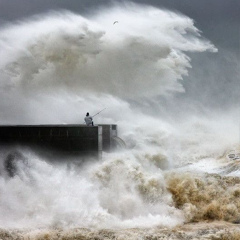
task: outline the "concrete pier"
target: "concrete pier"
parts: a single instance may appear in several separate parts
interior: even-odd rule
[[[72,153],[84,156],[91,156],[101,158],[102,151],[110,152],[114,147],[114,137],[117,137],[117,125],[100,125],[89,127],[82,125],[17,125],[15,126],[0,126],[0,144],[9,146],[10,145],[15,145],[35,147],[39,147],[43,149],[47,149],[62,152],[68,153]]]

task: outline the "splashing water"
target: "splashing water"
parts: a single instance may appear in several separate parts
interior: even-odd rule
[[[1,122],[40,122],[76,122],[78,116],[74,115],[79,107],[96,112],[106,103],[113,109],[125,108],[123,99],[135,99],[165,94],[176,91],[184,91],[180,81],[190,66],[189,59],[185,52],[217,51],[208,41],[200,40],[198,30],[194,27],[192,19],[174,13],[153,8],[135,5],[122,8],[118,7],[108,10],[103,10],[98,14],[87,19],[69,12],[53,13],[46,16],[42,16],[11,26],[7,26],[1,30],[0,44],[1,48],[1,58],[0,62],[1,74],[1,93],[4,97],[1,107],[4,112]],[[120,19],[118,24],[113,25],[114,19]],[[13,111],[6,111],[10,106]],[[118,113],[116,119],[120,118]]]
[[[223,178],[212,175],[208,172],[220,174],[225,172],[218,168],[224,163],[229,166],[232,160],[221,157],[225,151],[237,143],[236,131],[237,127],[230,115],[216,115],[209,117],[192,116],[187,112],[184,119],[174,119],[168,121],[157,114],[153,116],[144,113],[144,109],[134,108],[132,104],[133,100],[141,105],[145,99],[155,99],[159,96],[184,90],[181,81],[191,67],[188,52],[216,51],[215,47],[206,40],[202,39],[192,20],[185,16],[176,13],[147,6],[127,5],[105,9],[87,18],[68,12],[51,13],[46,16],[39,16],[1,29],[0,40],[1,112],[0,120],[2,124],[82,123],[84,112],[96,112],[107,106],[108,110],[96,120],[100,123],[116,123],[119,127],[119,133],[128,146],[127,150],[110,154],[104,153],[102,161],[82,163],[77,160],[64,163],[51,162],[58,159],[45,159],[30,149],[18,149],[16,165],[16,172],[11,177],[7,172],[5,162],[12,150],[1,149],[0,204],[1,217],[0,227],[7,228],[76,227],[109,228],[121,228],[164,226],[171,227],[190,221],[214,220],[238,221],[239,205],[236,199],[239,195],[239,181],[229,177]],[[225,189],[227,185],[234,200],[231,204],[226,193],[223,198],[226,205],[222,208],[215,202]],[[210,198],[205,197],[217,186],[220,186]],[[204,211],[200,212],[197,207],[204,207]],[[222,215],[216,214],[220,207]],[[238,170],[237,162],[234,170]],[[191,172],[183,175],[183,171]]]

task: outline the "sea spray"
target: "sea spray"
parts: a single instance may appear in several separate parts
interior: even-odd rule
[[[197,167],[189,174],[181,173],[201,160],[214,159],[216,164],[225,151],[237,142],[236,130],[237,126],[231,114],[213,114],[209,116],[193,116],[187,111],[182,119],[175,119],[175,114],[168,109],[170,117],[165,118],[157,113],[145,114],[146,106],[142,107],[147,99],[155,100],[148,106],[154,110],[159,96],[184,91],[181,80],[191,66],[187,52],[216,51],[215,47],[206,40],[202,39],[191,19],[179,14],[147,6],[127,5],[103,10],[93,15],[85,17],[68,12],[55,12],[29,19],[1,29],[0,46],[1,51],[0,68],[2,100],[0,104],[1,113],[0,122],[4,124],[82,123],[85,112],[95,113],[107,106],[107,111],[97,117],[94,123],[118,123],[119,135],[126,141],[127,149],[113,153],[103,153],[102,162],[90,161],[83,163],[77,158],[72,160],[66,157],[65,162],[58,163],[58,157],[45,158],[31,149],[18,149],[22,160],[18,162],[13,176],[8,175],[5,162],[16,149],[5,149],[1,151],[0,202],[0,210],[3,214],[0,220],[0,227],[5,228],[96,228],[171,227],[190,221],[215,220],[236,221],[239,208],[236,198],[239,192],[237,179],[235,185],[227,183],[228,179],[199,174]],[[204,201],[200,191],[204,189],[203,194],[208,194],[219,184],[218,193],[224,193],[221,184],[229,186],[234,203],[224,195],[225,208],[210,200]],[[222,215],[216,214],[218,209],[223,211]],[[199,211],[198,207],[205,207],[203,212]],[[93,234],[86,229],[85,234]],[[112,23],[118,19],[117,25]],[[211,184],[211,190],[206,186]],[[115,235],[106,231],[106,234]]]
[[[68,95],[83,97],[84,101],[74,105],[80,109],[87,109],[94,105],[92,111],[97,112],[100,105],[106,104],[105,94],[126,99],[132,99],[139,100],[143,97],[152,97],[183,90],[180,80],[187,73],[190,66],[190,60],[185,53],[189,52],[216,51],[215,47],[207,41],[200,38],[199,31],[195,28],[191,19],[178,14],[146,6],[128,5],[124,7],[115,7],[87,18],[68,12],[54,12],[45,16],[39,16],[1,29],[0,45],[2,57],[0,61],[1,77],[1,94],[5,97],[1,107],[5,113],[1,121],[13,121],[13,115],[4,109],[10,108],[17,113],[16,123],[37,121],[42,122],[71,121],[67,116],[71,115],[75,121],[76,109],[69,108]],[[57,118],[64,108],[65,116]],[[112,25],[114,19],[119,19],[119,24]],[[109,107],[116,108],[111,103]],[[97,96],[95,100],[92,96]]]

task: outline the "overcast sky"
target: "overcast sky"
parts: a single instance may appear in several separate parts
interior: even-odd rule
[[[196,26],[202,31],[202,35],[213,43],[220,51],[216,54],[203,54],[199,57],[191,56],[194,70],[186,80],[188,82],[185,87],[189,95],[193,95],[201,101],[204,102],[206,98],[202,93],[205,92],[217,98],[221,104],[228,102],[232,103],[238,99],[240,89],[239,76],[239,50],[240,34],[239,30],[240,16],[240,0],[147,0],[135,0],[131,2],[143,3],[180,12],[194,19]],[[85,15],[86,15],[100,6],[107,6],[114,1],[104,0],[16,0],[0,0],[0,25],[2,26],[9,22],[21,20],[30,16],[54,10],[65,9]],[[189,78],[196,78],[197,81],[188,81]],[[227,92],[227,94],[222,94],[222,92]]]

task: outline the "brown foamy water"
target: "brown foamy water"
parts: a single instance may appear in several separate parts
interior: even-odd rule
[[[180,240],[191,239],[220,240],[240,240],[240,225],[233,224],[222,222],[214,221],[216,222],[207,222],[186,224],[173,228],[153,228],[115,229],[117,230],[109,229],[93,230],[85,228],[83,229],[79,228],[69,229],[54,229],[50,230],[46,229],[38,230],[11,231],[1,230],[0,233],[0,239],[13,240],[27,239],[30,240],[140,240],[156,240],[160,239],[165,240]]]
[[[224,220],[224,221],[240,223],[240,203],[239,199],[240,195],[240,178],[231,176],[223,176],[216,174],[204,174],[182,173],[177,173],[172,172],[167,174],[168,189],[172,194],[176,207],[183,210],[187,221],[192,221],[196,222],[207,220]]]

